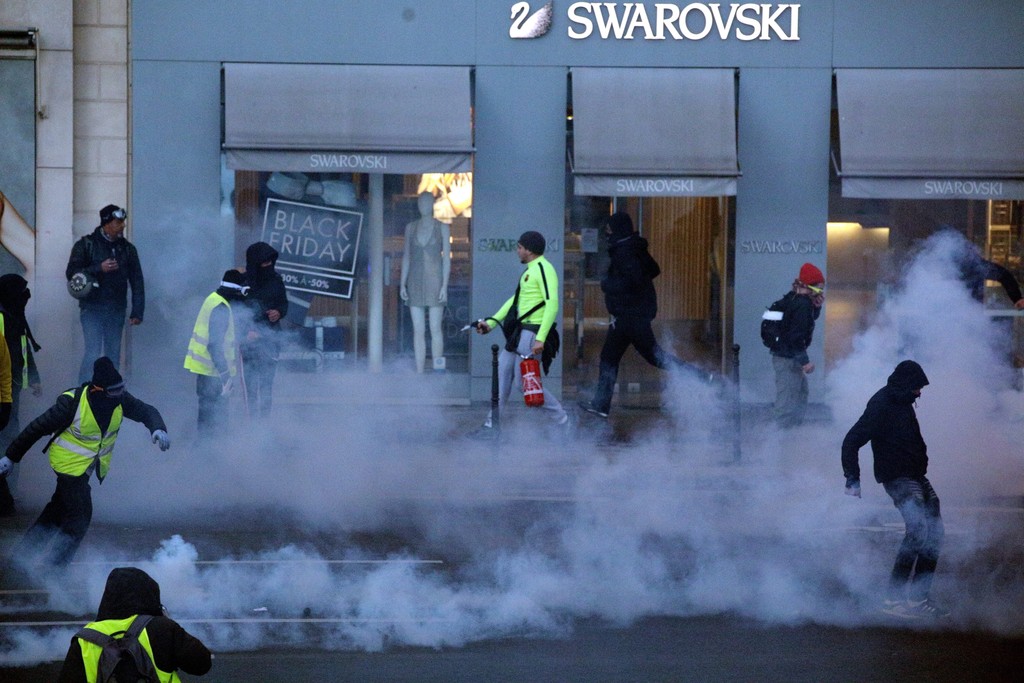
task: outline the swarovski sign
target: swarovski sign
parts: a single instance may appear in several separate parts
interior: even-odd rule
[[[712,37],[722,40],[765,41],[776,39],[784,41],[799,41],[799,4],[789,3],[709,3],[693,2],[689,4],[629,2],[573,2],[567,10],[568,37],[577,41],[597,36],[603,39],[626,40],[686,40],[697,41]],[[553,9],[551,1],[530,16],[528,2],[518,2],[512,8],[513,25],[508,34],[513,38],[537,38],[547,33],[552,26]]]
[[[648,40],[701,40],[713,36],[726,40],[732,38],[743,41],[780,39],[786,41],[799,41],[799,4],[732,3],[724,7],[719,3],[691,3],[684,5],[673,3],[655,3],[651,12],[645,3],[576,2],[569,7],[568,16],[571,25],[568,30],[569,38],[586,39],[596,32],[602,39],[631,40],[637,38]]]

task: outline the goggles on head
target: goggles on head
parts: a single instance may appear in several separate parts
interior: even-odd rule
[[[112,218],[117,219],[124,220],[126,217],[126,211],[120,208],[110,213]]]
[[[114,398],[122,396],[125,391],[125,382],[121,382],[107,387],[97,387],[95,388],[102,391],[108,396]]]
[[[249,292],[250,288],[249,286],[239,285],[239,284],[222,281],[220,283],[220,287],[236,290],[240,292],[243,296],[247,296]]]

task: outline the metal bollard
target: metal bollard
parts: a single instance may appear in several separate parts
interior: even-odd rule
[[[735,343],[732,348],[733,355],[732,372],[733,414],[733,459],[734,463],[739,463],[741,459],[741,411],[739,381],[739,362],[740,346]]]
[[[499,347],[496,343],[491,346],[492,356],[491,411],[492,427],[496,437],[500,435],[499,393],[499,374],[498,367]]]

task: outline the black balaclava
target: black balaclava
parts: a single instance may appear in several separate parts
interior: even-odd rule
[[[88,399],[98,425],[105,433],[109,426],[112,415],[116,407],[121,404],[124,390],[124,380],[110,359],[104,356],[97,359],[94,363],[93,376],[90,383]]]
[[[163,612],[160,596],[159,584],[143,570],[132,567],[120,567],[112,570],[108,576],[97,614],[96,620],[123,619],[136,615],[162,616]]]
[[[612,243],[630,236],[634,232],[634,228],[632,220],[628,213],[622,212],[617,212],[608,217],[606,224],[610,230],[608,237]]]
[[[911,360],[904,360],[898,364],[892,373],[888,378],[887,385],[898,402],[907,403],[912,403],[916,400],[917,396],[914,392],[929,384],[927,377],[919,364]]]
[[[255,242],[246,249],[246,274],[251,284],[259,284],[271,280],[275,275],[275,264],[279,254],[275,249],[265,242]],[[261,266],[267,261],[271,263],[267,266]]]
[[[230,269],[225,272],[217,291],[218,294],[226,299],[238,301],[245,299],[248,292],[248,288],[245,284],[245,277],[236,269]]]

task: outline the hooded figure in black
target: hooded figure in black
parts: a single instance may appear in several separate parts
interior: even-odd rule
[[[949,614],[928,599],[944,533],[939,500],[926,475],[928,462],[927,449],[921,433],[914,406],[928,380],[920,365],[909,359],[898,364],[888,379],[886,386],[876,392],[868,402],[863,414],[846,435],[842,445],[842,466],[846,481],[845,493],[859,498],[861,494],[858,450],[870,440],[874,461],[874,477],[884,488],[903,517],[906,532],[893,567],[884,611],[902,617],[931,617]]]
[[[45,449],[57,478],[56,489],[51,499],[15,550],[14,557],[21,561],[40,558],[42,562],[59,567],[66,566],[73,558],[91,523],[92,507],[90,480],[94,473],[101,484],[108,472],[112,451],[106,451],[103,442],[80,438],[77,434],[98,430],[101,439],[111,435],[116,417],[143,423],[163,452],[171,446],[165,424],[158,410],[127,392],[122,378],[110,359],[101,357],[95,361],[92,379],[79,387],[73,387],[60,395],[53,406],[26,426],[10,444],[0,462],[0,471],[7,469],[11,462],[17,463],[42,436],[53,435]]]
[[[581,407],[587,412],[604,417],[608,416],[620,361],[631,344],[649,364],[661,369],[678,368],[706,380],[708,375],[694,366],[668,353],[657,343],[651,324],[657,313],[657,302],[653,279],[660,274],[660,267],[648,251],[648,241],[635,232],[630,216],[623,211],[610,215],[605,225],[610,261],[608,271],[601,283],[607,309],[612,319],[600,356],[600,371],[597,387],[591,401],[582,403]]]
[[[245,331],[249,326],[249,311],[244,304],[249,289],[244,283],[245,277],[235,268],[224,273],[217,289],[205,299],[197,318],[183,366],[196,375],[196,391],[198,399],[198,429],[200,436],[208,436],[217,430],[226,426],[228,417],[227,398],[232,392],[239,377],[238,343],[245,338]]]
[[[118,621],[141,615],[148,615],[152,617],[143,631],[148,637],[156,668],[163,672],[172,673],[179,670],[191,675],[202,676],[210,670],[212,665],[212,655],[204,644],[186,631],[176,622],[165,615],[161,601],[159,584],[145,572],[133,567],[114,568],[109,574],[95,621],[88,626],[95,627],[97,622]],[[83,642],[75,636],[69,647],[58,683],[84,683],[88,680],[84,665],[82,653]]]
[[[0,276],[0,330],[6,340],[11,362],[12,396],[10,421],[0,433],[0,452],[4,451],[20,429],[18,417],[20,402],[20,394],[23,389],[31,388],[34,395],[39,396],[41,392],[40,378],[33,354],[41,349],[33,337],[25,316],[25,308],[31,296],[27,281],[17,273]],[[11,473],[5,478],[0,478],[0,517],[16,514],[12,490],[16,488],[17,468],[13,468]]]
[[[247,333],[241,349],[244,371],[247,402],[250,414],[264,417],[269,415],[272,402],[272,388],[280,346],[281,320],[287,315],[288,301],[283,279],[274,269],[279,253],[266,242],[256,242],[246,249],[246,283],[250,288],[246,302],[252,311],[252,326]]]

